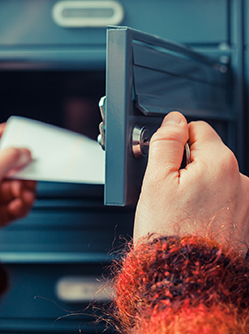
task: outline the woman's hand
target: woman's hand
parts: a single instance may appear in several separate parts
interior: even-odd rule
[[[15,170],[19,169],[23,167],[31,161],[31,154],[29,150],[22,148],[8,148],[0,151],[0,227],[3,226],[11,221],[25,216],[29,211],[34,202],[35,198],[36,181],[17,180],[13,180],[7,179],[5,177]],[[0,124],[0,137],[4,129],[4,124]]]
[[[207,123],[200,121],[187,124],[186,119],[179,112],[172,112],[166,116],[161,126],[151,139],[148,164],[144,179],[141,193],[136,212],[134,231],[134,243],[139,238],[152,233],[158,235],[182,235],[191,234],[207,236],[227,245],[231,242],[245,252],[248,248],[244,245],[249,242],[249,178],[239,173],[237,161],[234,155],[223,143],[218,135]],[[185,143],[189,143],[191,155],[191,162],[185,169],[180,169]]]

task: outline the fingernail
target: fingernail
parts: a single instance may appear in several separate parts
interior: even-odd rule
[[[172,112],[168,114],[164,119],[162,123],[162,127],[163,126],[167,124],[180,124],[182,121],[184,117],[181,113],[177,112]]]
[[[20,162],[21,164],[25,164],[29,162],[31,159],[31,154],[29,150],[20,148],[19,150],[20,152]]]

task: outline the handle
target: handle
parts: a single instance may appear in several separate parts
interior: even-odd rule
[[[52,11],[52,17],[55,23],[60,26],[65,27],[79,28],[84,27],[105,27],[108,25],[117,25],[121,23],[124,17],[124,12],[123,8],[119,2],[115,1],[59,1],[53,6]]]

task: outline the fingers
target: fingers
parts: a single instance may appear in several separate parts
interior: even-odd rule
[[[34,202],[35,198],[35,192],[36,182],[30,181],[15,180],[11,180],[3,179],[7,176],[12,172],[21,168],[31,161],[31,154],[29,150],[22,148],[8,148],[0,151],[0,162],[1,160],[0,169],[0,226],[3,226],[13,220],[24,217],[29,211]],[[2,128],[0,124],[0,137],[1,135]]]
[[[34,203],[36,196],[35,185],[36,187],[36,182],[16,180],[4,180],[1,185],[0,190],[0,226],[4,226],[11,221],[21,218],[27,215],[31,207]]]
[[[161,126],[151,138],[149,157],[147,170],[151,171],[155,176],[159,173],[158,177],[161,178],[179,171],[181,164],[185,145],[188,140],[191,152],[191,161],[196,161],[196,159],[200,161],[217,161],[217,156],[229,153],[227,147],[223,143],[220,137],[210,125],[202,121],[198,121],[187,124],[186,120],[183,115],[178,112],[170,112],[164,119]]]
[[[0,138],[2,136],[6,123],[1,123],[0,126]]]
[[[31,205],[26,202],[21,198],[17,198],[12,201],[3,205],[0,206],[0,227],[2,227],[14,220],[25,217],[28,213]]]
[[[22,181],[27,189],[35,190],[37,185],[37,181],[28,180],[24,180]]]
[[[1,185],[0,188],[0,203],[3,203],[8,202],[14,199],[21,196],[22,189],[22,185],[20,181],[16,180],[4,180]]]
[[[161,126],[157,131],[151,138],[149,155],[148,168],[154,173],[161,169],[165,176],[173,172],[178,172],[181,165],[184,150],[184,146],[189,138],[189,132],[187,122],[183,115],[178,112],[170,112],[164,119]],[[164,177],[161,174],[160,177]]]
[[[27,198],[31,196],[35,196],[36,190],[35,192],[37,182],[33,181],[19,180],[11,180],[5,179],[7,180],[3,180],[0,186],[0,204],[3,203],[9,202],[16,198],[26,196]],[[25,195],[26,193],[30,193],[32,195]]]
[[[197,122],[192,122],[188,124],[189,130],[189,145],[191,146],[197,143],[201,145],[205,145],[211,143],[209,142],[216,143],[222,143],[221,139],[214,129],[207,123],[203,121],[195,121]]]
[[[17,198],[10,202],[7,206],[7,211],[9,215],[15,219],[23,217],[29,212],[30,208],[34,201],[34,196],[31,195],[31,193],[27,193],[28,196],[24,196],[21,198]]]
[[[4,178],[8,172],[12,170],[12,169],[16,169],[20,168],[24,166],[29,162],[31,161],[31,154],[29,150],[22,148],[8,148],[1,151],[0,152],[0,162],[1,160],[0,169],[0,179]]]
[[[189,142],[191,153],[191,162],[207,162],[211,167],[213,163],[218,166],[220,162],[223,165],[229,163],[229,167],[232,163],[236,165],[236,160],[233,154],[225,144],[224,144],[219,136],[211,126],[205,122],[199,121],[189,123]]]
[[[36,192],[35,190],[36,186],[36,182],[31,181],[15,180],[4,180],[0,185],[0,226],[3,226],[13,220],[26,216],[34,202],[36,197]]]

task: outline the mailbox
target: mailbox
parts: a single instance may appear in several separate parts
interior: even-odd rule
[[[106,96],[100,100],[100,107],[103,121],[100,126],[100,134],[99,141],[106,152],[105,199],[105,204],[123,206],[136,203],[140,192],[141,184],[147,161],[148,147],[150,137],[160,125],[164,115],[173,110],[181,111],[189,119],[204,119],[210,121],[222,121],[225,126],[222,130],[221,136],[233,147],[233,134],[226,128],[235,120],[235,115],[232,105],[232,78],[228,57],[223,49],[214,57],[209,57],[186,46],[168,41],[127,27],[109,27],[107,31],[107,45]]]

